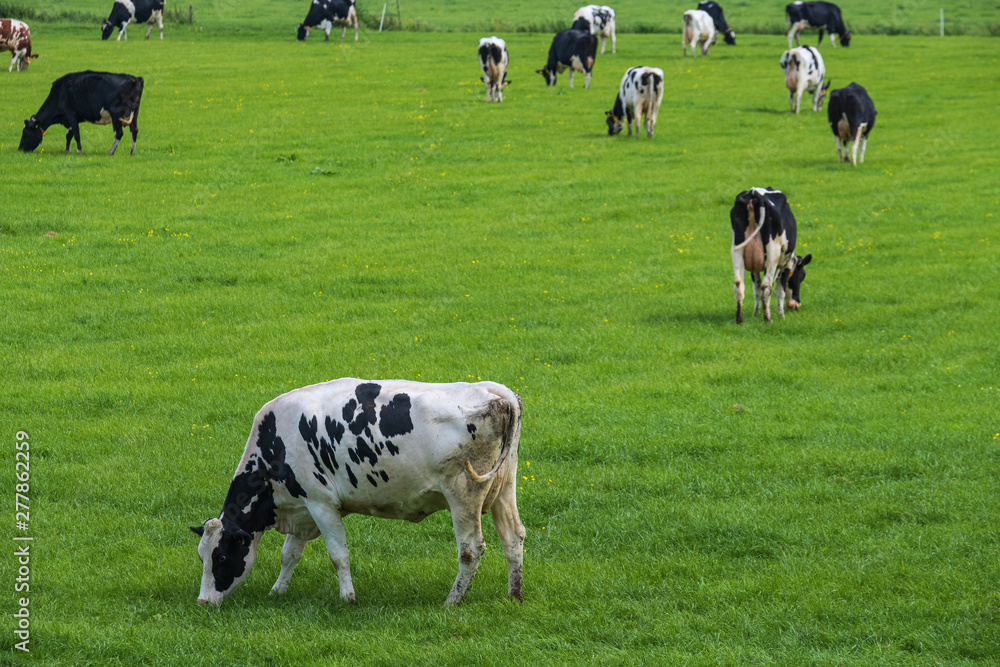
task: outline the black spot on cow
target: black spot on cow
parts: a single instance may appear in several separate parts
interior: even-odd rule
[[[346,470],[349,478],[349,480],[354,488],[358,488],[358,481],[350,466],[349,465],[345,465]]]
[[[313,473],[317,480],[321,482],[325,487],[329,484],[323,475],[317,472]]]
[[[307,420],[306,415],[302,414],[300,418],[299,426],[300,434],[305,441],[315,443],[318,429],[317,420],[316,416],[313,416],[311,420]]]
[[[385,445],[388,450],[390,454],[394,456],[399,453],[399,448],[393,444],[390,440],[385,441]]]
[[[249,471],[242,472],[233,479],[224,502],[221,518],[227,530],[243,530],[249,532],[262,532],[275,523],[275,505],[270,477],[258,458],[252,457],[248,464]]]
[[[344,407],[342,411],[342,417],[344,421],[348,423],[352,421],[357,407],[357,402],[352,398]]]
[[[368,480],[372,485],[372,486],[377,487],[377,483],[373,477],[369,474],[366,474],[366,477]]]
[[[330,436],[331,443],[335,443],[339,444],[345,432],[345,428],[344,425],[328,416],[325,419],[325,425],[329,438]]]
[[[409,433],[414,429],[410,414],[411,406],[410,397],[404,393],[396,395],[385,405],[381,409],[379,415],[379,429],[384,437],[389,438]]]
[[[475,425],[476,424],[470,423],[467,424],[467,429],[468,431],[471,435],[473,440],[475,440],[476,436],[476,431],[477,429]]]
[[[277,434],[275,413],[269,411],[258,425],[258,437],[257,444],[264,462],[266,463],[268,476],[276,481],[283,483],[288,491],[292,496],[305,498],[306,494],[296,479],[293,469],[286,463],[286,449],[282,440]]]
[[[377,472],[381,477],[384,482],[387,482],[389,478],[387,474],[384,470],[381,470]]]
[[[320,448],[320,454],[323,461],[329,470],[334,471],[334,472],[339,469],[339,464],[336,459],[333,446],[324,439],[321,439]]]
[[[348,448],[348,453],[351,459],[356,465],[360,465],[360,460],[356,451],[352,448]]]
[[[373,440],[370,427],[376,423],[375,401],[381,390],[381,386],[373,383],[364,383],[356,386],[355,393],[360,409],[348,426],[354,435],[366,434],[369,439]],[[348,405],[355,403],[353,398]]]
[[[375,451],[373,451],[365,440],[359,437],[357,441],[356,452],[361,461],[368,460],[371,466],[375,466],[378,460]]]

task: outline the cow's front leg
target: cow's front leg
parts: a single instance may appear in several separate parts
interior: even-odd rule
[[[12,57],[8,71],[9,72],[13,71],[14,68],[18,61],[19,51],[15,50]]]
[[[770,310],[770,300],[772,289],[772,282],[769,275],[765,274],[764,278],[761,280],[760,291],[760,298],[763,311],[763,318],[765,322],[770,323],[772,320]],[[755,296],[757,292],[755,288]]]
[[[154,26],[154,24],[149,22],[147,32],[145,35],[144,40],[148,40]]]
[[[589,89],[589,85],[591,78],[591,71],[587,71],[585,75],[585,89]]]
[[[126,42],[127,40],[127,34],[126,32],[127,24],[123,25],[119,32],[118,36],[117,41],[122,41],[123,37]]]
[[[794,111],[797,115],[799,113],[801,104],[801,100],[804,90],[802,87],[796,89],[795,95],[794,106]]]
[[[271,594],[282,595],[286,593],[288,585],[297,564],[300,560],[303,554],[306,543],[306,540],[289,533],[286,537],[281,553],[281,568],[279,576],[271,590]]]
[[[776,293],[778,314],[780,318],[784,318],[785,297],[786,289],[783,281],[780,277],[776,279]]]
[[[340,593],[340,597],[351,604],[357,604],[350,571],[348,548],[346,544],[346,534],[340,514],[335,510],[326,507],[318,508],[311,508],[310,512],[324,539],[329,556],[338,574]]]
[[[114,140],[111,148],[108,154],[113,156],[123,136],[123,126],[119,121],[115,120],[113,123],[114,136]]]
[[[478,509],[468,507],[472,498],[462,498],[456,502],[452,495],[449,499],[449,506],[451,510],[458,549],[459,563],[458,574],[451,590],[445,602],[445,606],[460,605],[471,584],[481,558],[485,550],[485,542],[482,535],[480,513]]]
[[[612,32],[611,38],[612,44],[612,53],[615,54],[616,52],[616,33]],[[603,55],[603,51],[602,49],[602,53]]]
[[[571,88],[573,88],[573,82],[575,70],[574,68],[570,67],[568,76],[569,86]]]

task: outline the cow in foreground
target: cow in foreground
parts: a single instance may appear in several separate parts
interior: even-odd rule
[[[585,72],[585,89],[589,87],[592,69],[596,58],[597,38],[588,32],[570,29],[557,33],[553,39],[548,56],[548,61],[545,68],[535,71],[544,77],[548,86],[555,86],[557,81],[557,75],[569,68],[569,87],[573,88],[573,76],[575,71]]]
[[[831,44],[836,48],[835,34],[839,35],[839,40],[846,48],[850,44],[851,32],[847,30],[842,19],[840,8],[834,3],[817,1],[813,2],[803,2],[799,1],[786,5],[786,14],[788,21],[788,48],[793,49],[793,39],[795,46],[799,45],[799,32],[804,29],[819,29],[819,35],[818,46],[822,44],[824,29],[829,33]]]
[[[695,54],[695,48],[696,44],[701,44],[701,55],[705,56],[715,40],[716,32],[713,19],[707,12],[700,10],[689,10],[684,13],[683,20],[682,43],[682,52],[686,57],[688,45],[690,45],[692,58]]]
[[[0,19],[0,52],[12,51],[12,58],[8,70],[9,72],[16,68],[19,72],[25,70],[30,64],[32,59],[39,58],[38,54],[32,54],[29,26],[21,21],[10,19]]]
[[[126,28],[129,23],[148,23],[148,28],[144,39],[148,39],[154,25],[158,25],[161,41],[163,37],[163,26],[162,15],[164,7],[164,0],[115,0],[110,16],[102,24],[102,40],[108,40],[115,27],[119,27],[118,40],[127,39]]]
[[[509,60],[509,56],[503,39],[493,36],[479,40],[478,55],[480,67],[483,73],[481,79],[486,87],[488,102],[502,102],[503,87],[509,83],[505,81]]]
[[[723,34],[725,43],[729,45],[735,45],[735,32],[729,27],[724,15],[722,7],[717,3],[712,0],[707,2],[699,2],[697,9],[706,12],[712,17],[716,33],[715,41],[719,34]]]
[[[601,55],[605,53],[606,42],[609,38],[612,43],[612,53],[616,54],[615,14],[614,10],[607,6],[590,5],[579,8],[574,15],[574,21],[571,28],[583,31],[600,37]]]
[[[785,196],[779,191],[768,188],[754,188],[739,194],[731,210],[732,244],[732,256],[735,278],[734,293],[736,301],[736,324],[743,324],[744,272],[749,270],[752,278],[755,304],[753,314],[757,314],[763,304],[763,320],[771,323],[770,300],[772,288],[776,286],[779,317],[784,317],[784,305],[793,310],[800,308],[800,287],[805,277],[805,267],[812,259],[811,254],[802,259],[794,255],[796,236],[796,222]]]
[[[358,42],[358,19],[354,0],[313,0],[305,20],[299,24],[297,32],[297,39],[301,41],[305,40],[313,28],[318,28],[326,33],[324,41],[329,41],[330,33],[334,25],[342,27],[342,42],[346,39],[346,28],[353,27],[355,34],[355,41]]]
[[[828,107],[828,121],[836,139],[837,147],[838,161],[847,161],[847,143],[851,144],[850,160],[855,167],[858,163],[858,150],[860,144],[860,162],[864,163],[864,158],[868,134],[874,126],[877,112],[873,102],[865,89],[853,81],[847,87],[831,91]]]
[[[211,518],[192,530],[201,537],[197,552],[204,565],[198,602],[218,605],[242,584],[254,563],[260,539],[269,528],[286,535],[281,554],[281,570],[271,593],[284,594],[307,541],[321,536],[338,575],[341,598],[355,604],[343,517],[353,513],[418,522],[438,510],[449,509],[458,545],[459,572],[444,605],[461,604],[485,550],[480,515],[490,510],[508,563],[508,595],[521,602],[524,529],[516,505],[516,470],[521,421],[521,399],[506,387],[492,382],[435,384],[398,380],[372,381],[344,378],[293,390],[268,402],[256,414],[250,435],[218,518]]]
[[[652,138],[657,116],[663,93],[663,73],[661,69],[649,67],[635,67],[627,70],[621,81],[620,88],[612,110],[605,113],[609,135],[618,135],[625,124],[628,128],[628,135],[631,136],[633,118],[635,123],[635,138],[639,139],[639,125],[641,116],[646,118],[644,124],[648,138]]]
[[[143,79],[133,75],[88,71],[66,74],[53,82],[48,96],[37,113],[25,121],[19,149],[26,152],[32,152],[41,142],[46,130],[52,125],[57,123],[67,127],[65,151],[69,151],[71,140],[75,138],[78,153],[82,152],[80,140],[79,123],[86,122],[100,125],[113,124],[115,138],[108,155],[113,155],[123,136],[123,126],[129,126],[132,140],[130,155],[134,155],[138,130],[137,125],[139,109],[143,87]]]
[[[807,46],[795,48],[785,52],[780,59],[779,63],[783,72],[787,89],[790,108],[794,113],[799,114],[801,99],[805,91],[813,94],[813,111],[818,111],[822,109],[823,100],[830,86],[829,80],[824,85],[825,69],[823,60],[818,51],[812,47]]]

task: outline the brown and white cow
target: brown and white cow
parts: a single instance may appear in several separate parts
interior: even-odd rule
[[[33,54],[31,44],[30,33],[28,25],[20,21],[12,19],[0,19],[0,51],[12,51],[12,57],[8,72],[12,71],[16,67],[19,72],[25,70],[33,58],[39,58],[38,54]]]

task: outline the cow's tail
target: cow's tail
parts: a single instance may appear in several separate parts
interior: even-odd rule
[[[466,469],[471,478],[476,482],[482,483],[491,480],[506,462],[512,447],[517,447],[520,430],[521,411],[522,407],[520,397],[514,394],[515,402],[503,397],[499,397],[492,400],[487,409],[487,413],[493,415],[501,437],[501,450],[498,458],[491,470],[482,475],[477,473],[468,459],[465,463]]]
[[[760,210],[760,219],[755,222],[757,222],[756,227],[752,233],[741,244],[733,246],[732,251],[735,252],[741,250],[753,240],[759,233],[762,227],[765,214],[765,208],[762,206]]]

